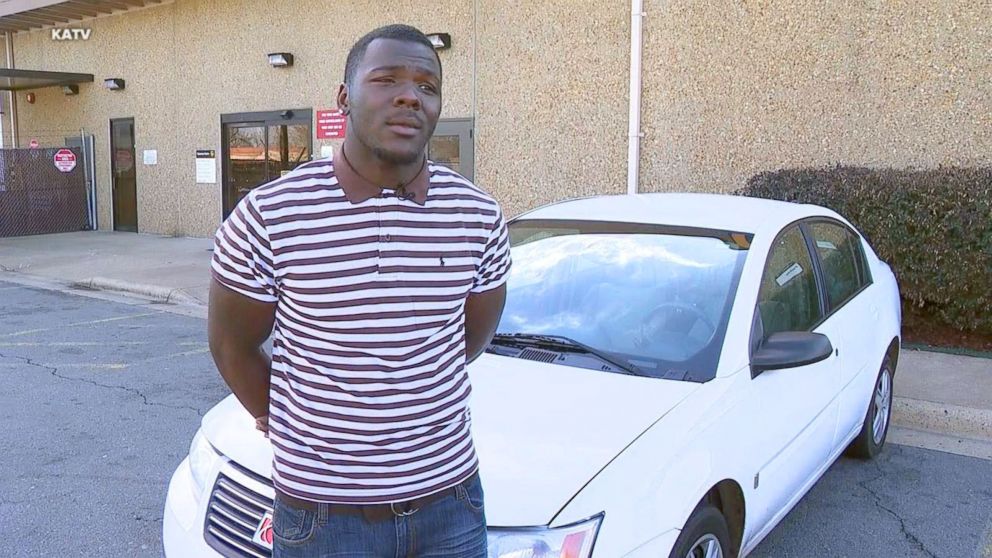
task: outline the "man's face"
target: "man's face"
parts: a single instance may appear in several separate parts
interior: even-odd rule
[[[342,87],[338,97],[339,106],[349,109],[349,134],[354,134],[358,141],[373,152],[380,160],[397,164],[409,164],[419,160],[434,130],[441,111],[441,86],[440,67],[433,49],[418,43],[387,39],[377,39],[369,45],[350,83]]]

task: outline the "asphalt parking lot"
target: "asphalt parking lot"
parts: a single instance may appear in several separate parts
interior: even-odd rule
[[[169,477],[185,455],[202,414],[228,393],[208,355],[204,320],[164,311],[164,305],[125,299],[111,301],[0,282],[0,374],[4,380],[0,415],[7,433],[0,438],[0,522],[5,539],[4,556],[161,556],[162,510]],[[858,556],[945,557],[992,558],[992,461],[892,444],[876,463],[841,459],[762,544],[753,556],[795,558]]]

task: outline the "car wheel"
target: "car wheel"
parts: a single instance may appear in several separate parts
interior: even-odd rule
[[[697,508],[690,517],[677,540],[669,558],[731,558],[729,553],[730,543],[729,531],[725,518],[713,505],[705,504]]]
[[[848,455],[864,459],[872,459],[880,453],[885,442],[890,421],[893,397],[893,372],[888,358],[886,358],[875,382],[871,400],[866,414],[861,432],[848,448]]]

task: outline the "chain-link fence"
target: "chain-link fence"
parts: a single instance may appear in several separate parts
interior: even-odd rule
[[[93,198],[91,155],[93,145],[92,136],[81,134],[74,137],[63,136],[55,146],[0,149],[0,237],[80,231],[95,229],[95,202]]]

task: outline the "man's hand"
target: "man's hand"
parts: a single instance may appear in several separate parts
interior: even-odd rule
[[[269,409],[269,384],[271,365],[269,358],[261,347],[271,333],[275,317],[276,304],[257,301],[230,290],[213,279],[210,286],[208,317],[208,333],[210,350],[220,374],[244,407],[255,417],[267,416]]]
[[[268,438],[268,415],[264,415],[259,417],[255,418],[255,425],[256,429],[260,431]]]
[[[500,320],[504,308],[506,296],[506,283],[498,287],[482,293],[474,293],[469,295],[466,301],[465,312],[466,363],[470,363],[480,356],[491,341]]]

